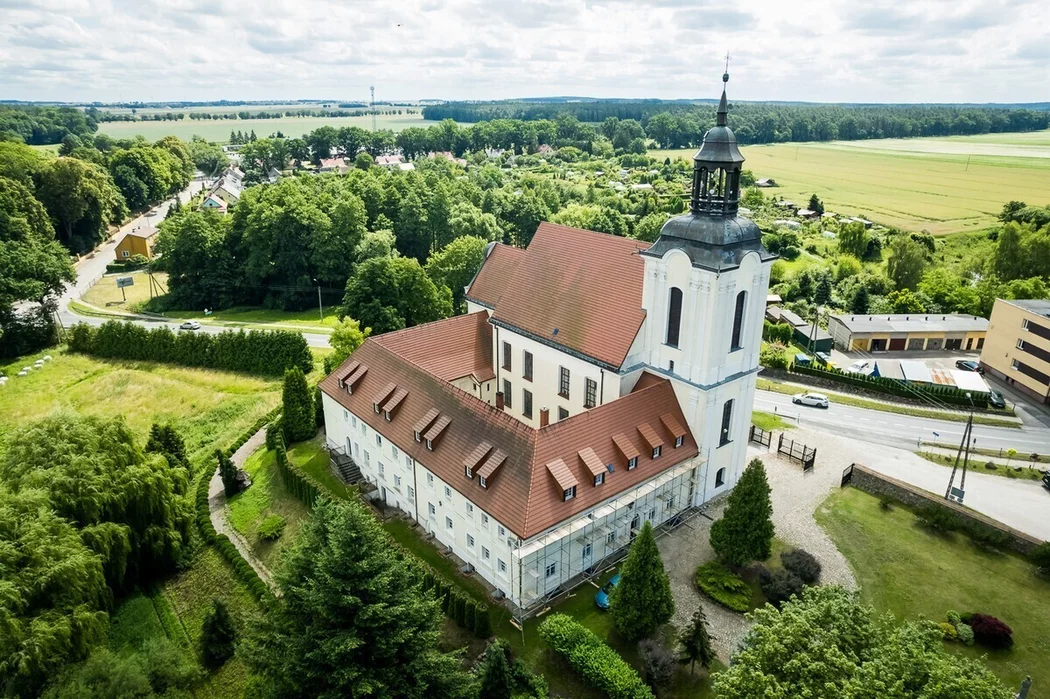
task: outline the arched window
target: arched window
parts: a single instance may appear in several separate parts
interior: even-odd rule
[[[742,348],[741,342],[742,336],[742,327],[743,323],[747,292],[743,290],[737,294],[735,306],[732,332],[731,337],[731,352]]]
[[[672,287],[670,291],[668,309],[667,321],[666,344],[677,347],[679,343],[683,293],[678,287]]]
[[[715,487],[720,487],[724,485],[725,481],[725,467],[719,469],[716,473],[716,480]]]

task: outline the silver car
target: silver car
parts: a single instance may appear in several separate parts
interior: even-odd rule
[[[804,405],[826,409],[830,406],[829,397],[822,394],[810,392],[797,394],[792,397],[792,402],[795,404]]]
[[[182,330],[197,330],[201,328],[201,324],[197,321],[193,320],[188,320],[184,322],[178,327]]]

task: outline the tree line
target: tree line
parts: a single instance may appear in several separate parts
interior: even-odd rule
[[[192,120],[246,120],[312,117],[317,118],[332,118],[368,116],[373,113],[372,109],[361,109],[368,105],[347,105],[358,108],[322,109],[307,109],[267,111],[262,110],[255,112],[244,110],[236,112],[197,112],[173,111],[149,113],[119,113],[104,111],[98,112],[97,122],[171,121]],[[416,114],[416,110],[389,109],[377,110],[373,112],[378,115]]]
[[[1050,126],[1050,112],[1036,110],[928,105],[833,105],[738,102],[731,104],[731,124],[739,142],[745,144],[959,135],[1040,130]],[[449,103],[423,107],[423,118],[433,120],[452,119],[459,122],[480,122],[498,119],[516,119],[528,121],[549,120],[570,116],[587,123],[601,123],[608,118],[636,120],[642,124],[646,135],[663,148],[679,148],[699,145],[703,135],[715,122],[715,104],[670,103],[653,100],[558,103],[515,102]]]
[[[79,109],[71,107],[50,107],[23,105],[0,105],[0,141],[9,141],[22,142],[32,145],[44,145],[60,143],[64,137],[71,134],[77,136],[90,135],[97,131],[97,120],[92,116]]]

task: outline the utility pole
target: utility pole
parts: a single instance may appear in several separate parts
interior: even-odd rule
[[[959,466],[960,457],[962,457],[963,462],[960,486],[956,494],[956,501],[961,504],[965,493],[965,479],[972,438],[973,416],[973,407],[972,400],[969,393],[966,393],[971,403],[971,409],[953,467],[948,486],[945,495],[945,499],[952,500],[954,480]]]
[[[324,319],[322,302],[321,289],[320,282],[316,279],[313,280],[317,283],[317,290],[319,310],[319,319],[322,324]]]
[[[374,95],[375,87],[376,86],[372,85],[369,87],[370,91],[370,100],[371,122],[372,132],[376,132],[377,128],[376,123],[376,119],[375,104]]]

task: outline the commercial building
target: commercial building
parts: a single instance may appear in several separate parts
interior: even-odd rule
[[[932,351],[941,350],[980,351],[984,346],[989,320],[975,316],[958,314],[919,314],[894,314],[868,315],[846,314],[830,316],[828,329],[833,339],[835,347],[842,351],[878,352],[883,351]]]
[[[763,249],[759,227],[738,215],[739,179],[743,161],[728,123],[724,91],[716,121],[695,158],[690,212],[667,222],[654,244],[542,222],[525,251],[494,243],[466,292],[469,314],[370,338],[321,384],[329,448],[356,463],[372,495],[414,520],[519,611],[538,610],[550,596],[582,580],[621,555],[646,521],[661,526],[733,487],[744,468],[770,267],[775,257]]]
[[[1050,403],[1050,300],[1009,300],[997,299],[993,307],[987,340],[979,360],[988,373],[1001,379],[1043,403]]]

